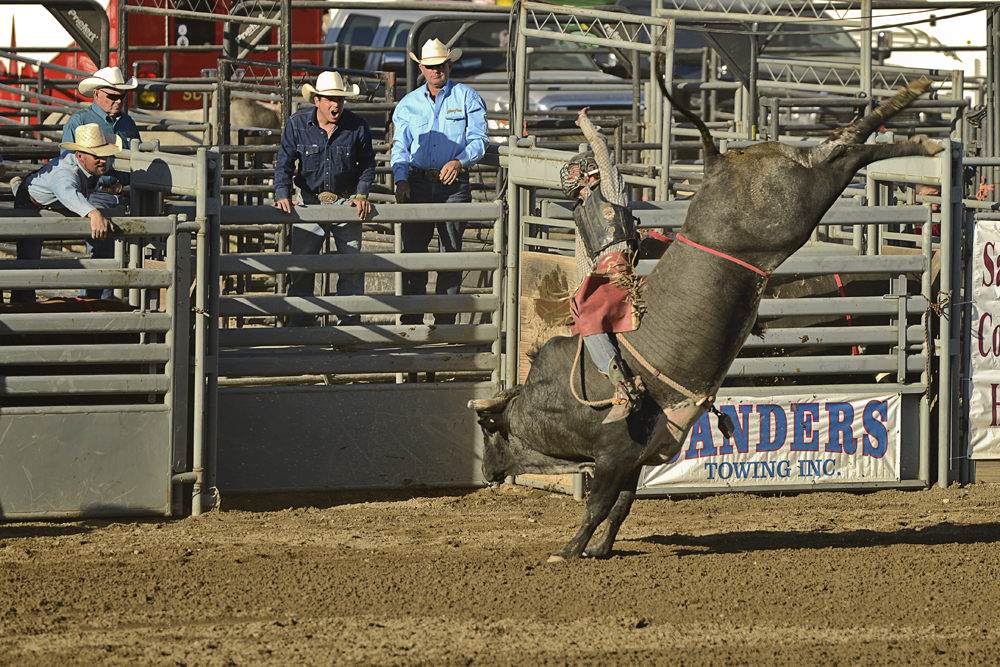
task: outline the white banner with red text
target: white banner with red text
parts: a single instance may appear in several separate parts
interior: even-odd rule
[[[969,432],[969,456],[974,459],[1000,459],[1000,420],[998,416],[998,388],[1000,384],[1000,256],[1000,221],[980,221],[975,225],[972,270],[972,339],[970,343]]]
[[[880,396],[796,395],[783,396],[777,401],[770,399],[717,396],[716,407],[731,418],[735,428],[732,439],[724,437],[717,427],[717,418],[708,413],[694,426],[677,456],[669,463],[644,468],[639,488],[715,487],[725,489],[836,483],[893,482],[900,480],[900,411],[901,397],[898,393]]]

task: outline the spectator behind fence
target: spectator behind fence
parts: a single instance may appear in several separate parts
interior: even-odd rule
[[[3,158],[1,154],[0,156],[0,178],[2,178],[6,173],[6,168],[3,162]]]
[[[132,139],[141,139],[136,124],[126,111],[127,93],[137,87],[137,81],[134,77],[126,81],[118,67],[106,67],[81,81],[78,86],[80,94],[94,99],[93,104],[73,114],[64,125],[62,142],[73,142],[77,128],[87,124],[96,123],[105,135],[115,135],[120,137],[122,147],[129,147]],[[129,173],[115,172],[101,177],[97,189],[89,197],[90,202],[99,209],[109,209],[118,206],[122,200],[120,196],[124,186],[129,184]],[[92,258],[114,258],[115,241],[111,238],[103,239],[87,238],[86,244]],[[113,289],[84,289],[79,294],[80,298],[113,299]]]
[[[360,93],[357,84],[348,89],[338,71],[320,73],[315,88],[309,84],[303,85],[302,94],[307,101],[315,99],[315,107],[301,110],[292,115],[283,131],[275,166],[275,205],[287,214],[293,209],[290,195],[293,182],[298,187],[303,203],[308,205],[335,204],[355,207],[360,221],[365,221],[372,210],[368,197],[375,174],[375,156],[369,124],[359,116],[345,109],[344,97]],[[329,234],[334,237],[337,254],[359,254],[361,250],[362,223],[322,223],[300,222],[293,225],[291,251],[293,255],[318,255]],[[337,296],[363,295],[364,291],[364,273],[338,273]],[[294,274],[287,292],[289,297],[311,297],[314,293],[315,277],[313,273]],[[296,316],[291,318],[288,325],[295,327],[316,325],[316,316]],[[343,314],[338,317],[338,325],[360,325],[360,314]]]
[[[98,186],[99,179],[106,174],[117,175],[110,167],[111,157],[121,151],[120,137],[105,135],[96,122],[77,127],[74,142],[61,143],[59,147],[67,151],[26,178],[22,183],[20,178],[12,179],[11,184],[15,195],[14,208],[32,210],[45,209],[63,211],[91,219],[92,238],[100,241],[109,238],[109,233],[115,229],[113,223],[87,199]],[[17,259],[39,260],[41,256],[42,239],[18,239],[17,244]],[[35,301],[35,290],[12,290],[11,303],[29,303]]]
[[[393,115],[395,130],[391,152],[391,162],[397,203],[455,203],[472,201],[468,170],[483,157],[488,142],[485,103],[478,93],[466,85],[450,81],[449,77],[455,61],[461,57],[461,49],[449,49],[437,38],[423,44],[420,59],[410,52],[409,57],[418,63],[427,84],[406,95],[398,104]],[[426,252],[435,228],[435,223],[402,224],[401,239],[403,253]],[[460,252],[467,221],[437,223],[439,250],[443,252]],[[463,273],[438,271],[435,290],[436,294],[460,294]],[[428,272],[405,272],[402,281],[402,294],[426,294]],[[422,324],[424,315],[419,313],[401,315],[401,324]],[[454,324],[456,313],[440,313],[435,316],[435,324]]]

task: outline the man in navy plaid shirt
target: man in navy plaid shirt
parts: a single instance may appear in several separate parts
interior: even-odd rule
[[[304,205],[337,204],[355,207],[361,222],[372,212],[368,196],[375,174],[375,156],[370,129],[365,120],[344,108],[344,96],[359,94],[356,84],[348,90],[339,72],[324,72],[319,75],[316,88],[306,83],[302,88],[303,98],[315,100],[315,107],[301,110],[291,116],[283,132],[275,167],[275,206],[289,214],[292,208],[291,190],[294,181]],[[314,223],[300,222],[293,225],[292,255],[318,255],[329,233],[333,235],[337,254],[357,254],[361,252],[362,223]],[[364,273],[344,273],[338,275],[337,296],[360,295],[364,293]],[[314,273],[296,274],[289,285],[288,297],[312,297],[314,287]],[[297,316],[290,319],[289,326],[312,326],[316,321],[314,316]],[[360,315],[340,315],[338,325],[360,325]]]

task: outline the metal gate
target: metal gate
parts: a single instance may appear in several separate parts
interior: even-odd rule
[[[50,248],[39,261],[9,260],[0,273],[0,288],[11,290],[56,290],[69,298],[8,307],[0,316],[0,363],[4,375],[0,391],[0,518],[44,518],[139,514],[170,515],[186,508],[176,485],[194,482],[197,475],[190,469],[188,344],[190,264],[192,239],[202,226],[173,215],[113,217],[120,230],[115,259],[84,259]],[[121,153],[118,168],[132,170],[133,208],[141,211],[153,191],[191,195],[204,205],[207,159],[202,149],[202,171],[194,159],[152,154]],[[80,244],[90,233],[89,222],[54,212],[6,209],[0,219],[0,236],[10,240],[39,238]],[[78,288],[114,288],[121,303],[76,300],[73,296]]]
[[[218,262],[220,279],[232,283],[277,285],[282,274],[366,273],[368,285],[365,296],[288,297],[271,287],[221,296],[217,313],[222,322],[217,353],[221,385],[212,404],[218,415],[215,483],[221,494],[387,488],[472,486],[481,483],[481,441],[474,413],[465,407],[469,399],[493,396],[500,373],[500,335],[502,247],[492,240],[502,238],[502,203],[376,205],[367,226],[388,232],[406,224],[432,224],[457,219],[486,225],[483,249],[474,252],[401,254],[396,234],[366,232],[366,250],[358,255],[294,256],[286,252],[228,252]],[[288,217],[273,207],[244,207],[222,209],[222,232],[258,237],[296,221],[361,224],[354,209],[347,206],[298,206]],[[456,295],[400,296],[400,272],[443,270],[486,275],[485,287]],[[328,317],[347,313],[362,314],[362,326],[291,328],[282,326],[287,315],[304,314]],[[464,313],[469,322],[450,325],[396,325],[397,313]]]

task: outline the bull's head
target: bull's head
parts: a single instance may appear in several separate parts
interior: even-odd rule
[[[478,421],[483,431],[484,448],[483,455],[483,478],[490,483],[500,483],[509,475],[515,474],[516,459],[511,453],[509,438],[508,408],[522,387],[518,385],[511,389],[500,392],[496,397],[489,399],[480,399],[469,401],[468,407],[476,411],[478,416]]]
[[[483,427],[484,443],[482,470],[484,479],[489,483],[502,483],[508,475],[512,475],[518,472],[514,468],[515,461],[510,454],[510,445],[507,437],[497,432],[491,432]]]

